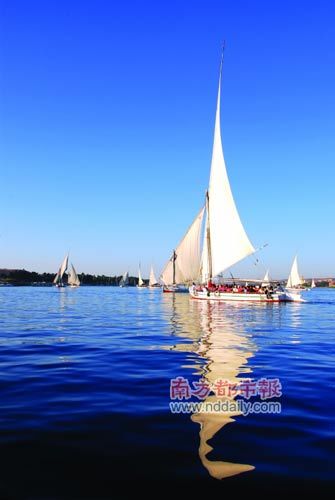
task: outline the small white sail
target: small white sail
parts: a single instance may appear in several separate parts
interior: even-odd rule
[[[149,281],[149,286],[153,286],[158,284],[157,280],[154,273],[153,266],[151,266]]]
[[[68,259],[69,255],[66,255],[55,277],[53,282],[56,284],[62,281],[63,276],[67,269],[68,265]]]
[[[60,277],[62,280],[62,278],[68,267],[68,261],[69,255],[65,255],[67,256],[65,257],[61,266],[60,273]]]
[[[298,271],[297,256],[294,259],[289,277],[287,283],[286,287],[289,288],[293,288],[298,286],[302,284],[302,280],[300,276]]]
[[[230,185],[225,164],[221,139],[220,114],[221,83],[222,63],[221,64],[218,93],[213,147],[210,178],[208,194],[208,203],[210,235],[210,241],[211,275],[215,276],[222,272],[249,255],[256,252],[248,237],[243,227],[235,204]]]
[[[70,285],[74,285],[74,281],[73,270],[73,265],[72,268],[69,269],[68,274],[68,284]]]
[[[71,285],[76,286],[80,286],[80,281],[76,271],[72,263],[71,264],[71,268],[69,272],[68,280],[68,284]]]
[[[269,270],[267,270],[265,275],[263,279],[262,286],[266,286],[268,285],[270,281],[269,276]]]
[[[317,287],[316,286],[314,279],[313,278],[311,284],[311,288]]]
[[[53,281],[54,284],[57,284],[59,282],[60,278],[60,275],[61,269],[60,267]]]
[[[127,272],[126,271],[120,281],[120,286],[127,286],[129,283],[129,273]]]
[[[200,265],[200,238],[202,222],[205,208],[203,207],[199,212],[184,236],[178,245],[172,257],[166,265],[161,275],[161,278],[165,285],[188,283],[197,280],[199,277]],[[175,271],[173,274],[173,266]]]
[[[141,275],[141,269],[139,265],[138,274],[138,284],[139,286],[143,286],[144,282]]]

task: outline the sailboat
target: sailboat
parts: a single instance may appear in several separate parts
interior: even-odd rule
[[[158,282],[155,275],[153,268],[153,266],[151,266],[150,274],[149,279],[149,288],[160,288],[161,286]]]
[[[129,286],[129,273],[127,272],[125,272],[120,281],[119,284],[120,287],[125,287]]]
[[[55,277],[53,282],[56,287],[65,287],[66,285],[67,284],[63,282],[63,277],[68,267],[68,261],[69,255],[67,254],[64,258],[58,271]]]
[[[260,286],[237,286],[235,282],[229,286],[216,286],[212,280],[238,262],[253,254],[256,250],[249,239],[243,226],[234,200],[229,181],[225,164],[221,139],[220,114],[221,84],[223,57],[222,52],[218,90],[214,138],[209,185],[205,198],[205,205],[202,210],[205,214],[205,226],[200,264],[196,281],[200,281],[200,285],[191,285],[189,289],[191,297],[196,299],[228,301],[234,300],[245,300],[270,302],[287,301],[293,300],[280,286],[265,289]],[[191,244],[192,250],[196,255],[200,255],[200,238],[194,238]],[[186,239],[189,233],[185,234]]]
[[[76,271],[72,263],[71,264],[71,269],[69,270],[68,277],[68,285],[71,287],[76,287],[80,286],[80,281]]]
[[[141,272],[141,268],[139,264],[138,275],[138,283],[137,288],[147,288],[147,286],[144,282],[142,278]]]
[[[69,254],[67,254],[64,258],[62,263],[54,279],[53,283],[54,283],[56,287],[63,287],[67,286],[76,287],[80,286],[80,281],[76,271],[72,263],[71,264],[71,268],[68,270],[68,266]],[[63,281],[64,274],[68,271],[68,278],[67,283]]]
[[[292,265],[289,277],[285,288],[291,291],[293,290],[296,291],[296,290],[300,291],[304,290],[301,285],[304,283],[302,282],[304,282],[299,273],[298,268],[297,256],[295,256]]]
[[[313,278],[311,282],[311,288],[315,288],[316,286],[314,278]]]
[[[270,284],[269,271],[270,270],[267,270],[264,277],[262,282],[262,286],[265,287],[269,285]]]
[[[171,257],[165,266],[160,277],[164,285],[163,288],[163,292],[182,292],[188,289],[183,286],[189,285],[198,279],[200,264],[200,246],[201,230],[204,214],[204,206],[198,214],[177,247],[173,252]]]
[[[300,294],[307,291],[309,289],[302,286],[304,282],[303,278],[299,275],[298,267],[297,256],[295,256],[292,265],[289,277],[286,285],[285,290],[288,295],[292,300],[304,302],[304,299],[301,299]]]

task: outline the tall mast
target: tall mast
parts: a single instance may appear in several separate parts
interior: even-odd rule
[[[175,276],[176,273],[175,272],[175,262],[177,257],[176,254],[175,250],[173,250],[173,254],[172,258],[173,262],[173,285],[177,284],[176,283]]]
[[[207,232],[206,236],[207,242],[207,246],[208,268],[208,280],[211,280],[213,278],[212,265],[212,260],[211,241],[210,228],[209,205],[209,189],[206,192],[206,200],[207,222]],[[223,62],[224,57],[225,41],[223,42],[222,51],[220,64],[219,81],[219,90],[217,110],[217,114],[220,113],[220,105],[219,107],[220,99],[220,94],[222,74]]]

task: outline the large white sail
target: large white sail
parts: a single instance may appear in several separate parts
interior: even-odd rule
[[[316,287],[315,280],[313,279],[312,278],[311,287],[312,288]]]
[[[142,278],[141,271],[141,269],[139,265],[138,276],[138,284],[139,286],[143,286],[144,282]]]
[[[234,201],[226,169],[223,153],[221,138],[220,115],[221,83],[222,62],[221,64],[217,103],[214,137],[209,187],[208,194],[208,201],[210,236],[211,264],[211,276],[215,276],[249,255],[256,252],[248,237],[243,227]]]
[[[205,208],[203,207],[199,212],[184,236],[178,245],[172,257],[166,265],[161,275],[161,278],[165,285],[177,284],[181,284],[195,281],[199,278],[200,266],[200,237],[203,218]]]
[[[174,253],[172,256],[166,264],[160,276],[160,278],[164,284],[165,285],[169,285],[174,284],[173,281],[174,281],[173,274],[173,260],[175,257]],[[177,284],[176,273],[176,262],[175,265],[175,281]]]
[[[297,255],[294,259],[289,277],[287,283],[287,288],[293,288],[298,286],[302,284],[302,280],[299,274],[297,260]]]
[[[153,286],[158,284],[157,280],[154,273],[153,266],[151,266],[149,281],[149,286]]]
[[[80,285],[80,281],[76,271],[72,263],[71,264],[71,268],[69,272],[68,280],[68,284],[71,285],[78,286]]]

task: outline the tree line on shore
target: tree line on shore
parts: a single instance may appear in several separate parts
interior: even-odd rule
[[[55,277],[55,273],[40,273],[28,271],[24,269],[21,270],[17,269],[0,269],[0,285],[27,286],[51,286]],[[81,285],[112,286],[118,286],[122,276],[91,275],[91,274],[82,273],[78,275],[81,283]],[[330,286],[334,287],[335,282],[323,281],[317,280],[317,287],[326,287]],[[129,286],[136,286],[138,283],[138,277],[129,276]],[[65,273],[65,283],[67,279],[67,275]],[[145,284],[148,284],[148,280],[144,280]]]
[[[55,277],[55,273],[42,273],[32,272],[25,270],[17,270],[19,269],[12,270],[2,269],[0,272],[0,284],[4,285],[25,286],[29,285],[34,286],[51,286]],[[82,285],[118,286],[122,276],[91,275],[91,274],[82,273],[78,275]],[[138,278],[129,276],[129,285],[134,286],[138,284]],[[67,278],[65,273],[65,283]]]

